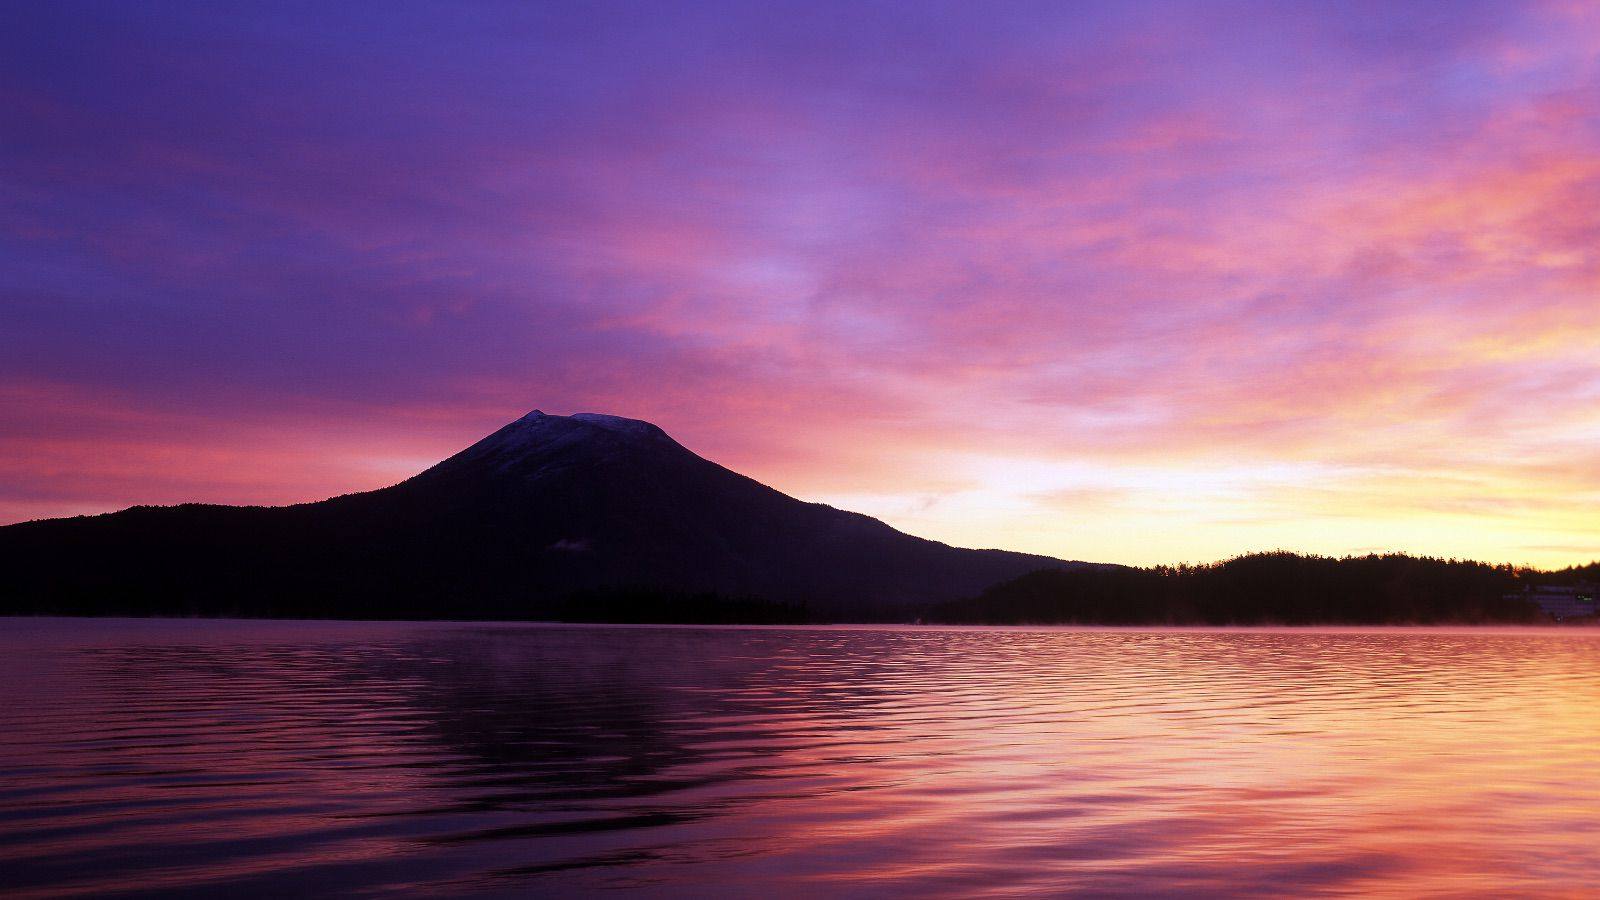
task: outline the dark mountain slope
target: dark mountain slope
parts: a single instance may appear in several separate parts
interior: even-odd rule
[[[412,479],[389,488],[288,507],[138,507],[108,515],[27,523],[0,528],[0,610],[15,613],[319,615],[363,617],[538,617],[573,592],[626,588],[745,595],[805,603],[826,618],[866,620],[900,615],[919,604],[968,596],[1030,570],[1071,565],[1051,558],[991,550],[965,550],[906,535],[871,517],[797,500],[692,454],[650,423],[601,415],[549,416],[535,411]]]

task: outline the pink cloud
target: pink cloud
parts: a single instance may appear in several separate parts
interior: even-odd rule
[[[458,22],[446,78],[424,79],[413,55],[430,52],[404,19],[358,54],[336,54],[286,28],[193,39],[156,17],[92,31],[79,56],[57,56],[0,97],[39,144],[18,154],[0,226],[13,350],[0,365],[0,519],[137,502],[286,502],[383,484],[526,411],[597,409],[654,419],[698,451],[805,497],[954,497],[962,503],[887,502],[936,536],[963,537],[970,512],[1040,495],[1066,515],[1076,500],[1120,534],[1171,519],[1172,472],[1192,471],[1223,519],[1367,517],[1379,531],[1402,509],[1463,519],[1444,533],[1478,547],[1588,546],[1594,540],[1563,497],[1593,496],[1593,348],[1600,344],[1600,116],[1595,104],[1600,24],[1585,5],[1468,8],[1426,28],[1413,10],[1083,7],[1059,20],[949,12],[953,19],[802,16],[780,27],[747,11],[677,17],[654,28],[607,22]],[[1093,534],[1023,517],[998,523],[1035,549],[1076,557]],[[1196,558],[1183,533],[1162,548],[1131,540],[1089,547],[1107,559]],[[122,84],[138,55],[136,36],[169,50],[150,84]],[[1002,484],[1005,462],[1058,466],[1064,483]],[[1213,472],[1248,467],[1293,474],[1240,487]],[[1260,532],[1221,529],[1236,550],[1252,549]],[[1394,533],[1428,536],[1420,518]]]

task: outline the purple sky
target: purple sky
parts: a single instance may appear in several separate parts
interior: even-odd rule
[[[799,496],[859,509],[917,533],[954,542],[1125,562],[1207,559],[1274,546],[1330,553],[1391,549],[1554,565],[1600,558],[1600,41],[1600,6],[1591,3],[491,4],[11,3],[0,19],[0,522],[174,501],[288,502],[378,486],[406,476],[528,410],[601,411],[652,419],[699,452]]]

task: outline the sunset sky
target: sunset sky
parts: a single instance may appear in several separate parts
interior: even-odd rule
[[[413,474],[528,410],[607,412],[654,421],[696,452],[791,494],[869,513],[913,533],[956,543],[1128,563],[1199,561],[1274,547],[1334,554],[1389,550],[1556,566],[1600,559],[1600,3],[615,3],[9,3],[0,14],[0,522],[173,502],[286,503],[381,486]]]

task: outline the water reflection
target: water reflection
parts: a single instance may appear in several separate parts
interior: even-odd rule
[[[1599,888],[1600,637],[1577,631],[1094,631],[588,628],[524,626],[14,620],[0,647],[0,877],[11,891],[294,894],[319,890],[581,893],[603,887],[645,888],[656,894],[1014,894],[1026,892],[1300,894],[1325,892],[1570,894]]]

